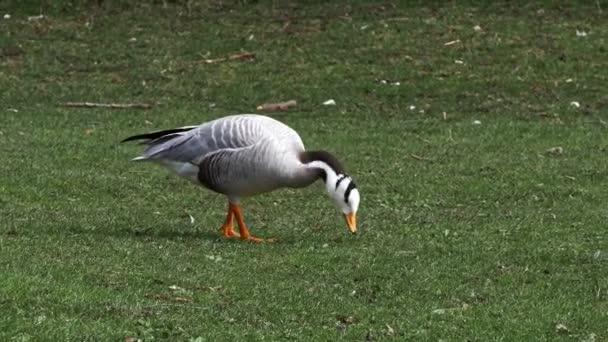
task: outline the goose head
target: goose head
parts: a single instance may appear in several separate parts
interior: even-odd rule
[[[341,165],[334,156],[327,152],[323,151],[304,152],[303,162],[309,167],[316,169],[319,173],[319,177],[323,179],[328,195],[338,210],[344,217],[347,227],[351,233],[356,233],[357,229],[356,222],[356,215],[360,201],[360,194],[352,178],[347,175]]]
[[[329,195],[338,210],[343,214],[348,228],[352,233],[356,233],[356,213],[358,209],[360,200],[359,192],[352,178],[344,174],[336,174],[335,177],[326,177],[330,180],[325,181],[326,188]]]

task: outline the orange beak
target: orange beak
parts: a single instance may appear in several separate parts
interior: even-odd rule
[[[351,233],[356,233],[356,217],[354,212],[350,212],[352,213],[344,214],[344,215],[347,226]]]

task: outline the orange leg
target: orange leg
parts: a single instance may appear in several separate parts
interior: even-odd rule
[[[234,212],[233,211],[232,204],[229,204],[228,211],[225,222],[221,228],[220,229],[224,237],[240,237],[240,235],[239,234],[234,232],[233,223]]]
[[[255,237],[250,234],[248,229],[243,219],[240,206],[235,204],[229,203],[229,210],[233,213],[236,218],[239,227],[240,237],[242,239],[255,242],[261,242],[265,240]]]

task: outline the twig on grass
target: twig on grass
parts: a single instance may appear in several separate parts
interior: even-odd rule
[[[163,295],[155,294],[148,294],[144,296],[147,298],[160,300],[177,302],[184,303],[189,303],[193,301],[194,300],[190,297],[176,297]]]
[[[265,103],[260,105],[255,109],[260,110],[265,110],[269,111],[284,110],[288,109],[289,107],[296,106],[297,102],[294,100],[290,100],[288,101],[281,102],[275,103]]]
[[[195,309],[202,309],[209,310],[209,307],[198,305],[189,304],[171,303],[157,303],[153,304],[147,305],[142,305],[139,307],[145,308],[166,307],[179,307]]]
[[[241,53],[222,58],[208,59],[202,61],[206,64],[211,64],[221,62],[237,60],[245,60],[254,59],[256,55],[255,53],[243,52],[245,53]]]
[[[152,104],[142,103],[104,103],[82,102],[66,102],[62,104],[65,107],[73,107],[96,108],[101,108],[122,109],[135,108],[144,109],[148,109],[152,108]]]

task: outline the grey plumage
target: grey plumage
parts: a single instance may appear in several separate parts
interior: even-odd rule
[[[265,116],[249,114],[221,118],[196,126],[190,126],[138,135],[127,138],[122,141],[142,140],[146,147],[142,155],[133,159],[135,161],[153,161],[164,165],[182,177],[220,193],[227,195],[229,203],[226,219],[221,229],[224,237],[239,237],[246,240],[259,242],[263,240],[251,235],[244,222],[239,204],[240,198],[274,190],[283,187],[305,187],[321,177],[332,201],[344,216],[348,228],[352,233],[356,233],[356,214],[359,205],[360,197],[352,178],[348,177],[339,161],[330,153],[323,151],[305,151],[301,138],[293,129],[278,121]],[[238,224],[240,233],[234,232],[233,222],[235,218]]]
[[[183,131],[169,130],[169,134],[161,136],[146,142],[147,146],[142,155],[133,160],[145,160],[156,161],[168,167],[179,175],[235,199],[273,190],[280,187],[296,187],[310,185],[319,175],[318,170],[305,167],[298,157],[304,150],[304,146],[299,136],[294,130],[280,122],[265,116],[247,114],[229,116],[211,121],[194,128],[188,127]]]

